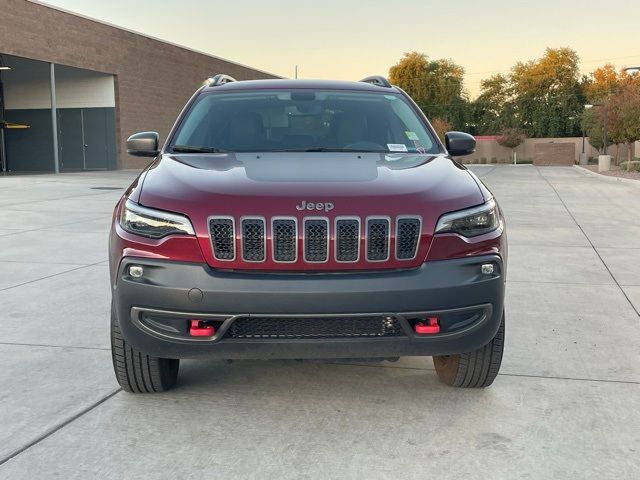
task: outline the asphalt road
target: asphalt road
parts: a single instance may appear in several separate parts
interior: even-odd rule
[[[453,390],[438,383],[429,358],[402,358],[398,363],[362,364],[343,362],[182,362],[179,388],[163,395],[135,396],[120,391],[113,376],[109,348],[109,301],[107,237],[112,206],[136,173],[126,172],[0,177],[0,479],[172,479],[237,478],[274,479],[304,478],[410,479],[441,478],[490,479],[640,478],[640,185],[592,177],[572,168],[487,167],[473,168],[494,191],[506,212],[510,247],[507,300],[507,340],[502,372],[489,390]]]

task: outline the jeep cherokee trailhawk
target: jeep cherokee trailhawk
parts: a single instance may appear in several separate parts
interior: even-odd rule
[[[113,363],[120,386],[131,392],[160,392],[175,385],[180,358],[211,357],[222,359],[395,358],[402,356],[433,356],[437,374],[444,383],[460,387],[486,387],[494,381],[501,363],[504,334],[504,300],[507,247],[503,215],[491,193],[474,174],[451,158],[474,152],[476,140],[467,133],[449,132],[443,145],[419,108],[405,92],[377,76],[358,82],[284,80],[235,81],[226,75],[215,75],[190,100],[161,148],[157,132],[135,134],[127,141],[128,154],[155,158],[123,195],[115,209],[110,239]]]

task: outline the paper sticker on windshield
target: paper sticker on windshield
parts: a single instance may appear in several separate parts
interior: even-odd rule
[[[406,131],[405,133],[409,140],[416,141],[420,140],[419,139],[418,135],[414,132],[410,131]]]
[[[387,144],[388,150],[391,152],[408,152],[407,146],[404,144]]]

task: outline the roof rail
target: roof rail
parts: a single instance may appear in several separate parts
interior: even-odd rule
[[[220,86],[231,82],[235,82],[236,81],[233,77],[223,74],[217,74],[207,79],[206,84],[211,87]]]
[[[391,85],[389,82],[385,77],[381,76],[369,76],[359,81],[361,82],[368,83],[381,87],[391,88]]]

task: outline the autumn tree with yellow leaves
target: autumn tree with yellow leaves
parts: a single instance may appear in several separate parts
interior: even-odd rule
[[[593,71],[585,83],[584,88],[587,100],[594,107],[585,111],[583,118],[583,125],[590,139],[590,143],[597,148],[601,149],[604,143],[605,129],[608,143],[617,144],[627,144],[627,168],[633,158],[633,143],[640,140],[640,74],[630,74],[623,70],[617,72],[613,65],[608,64]]]

